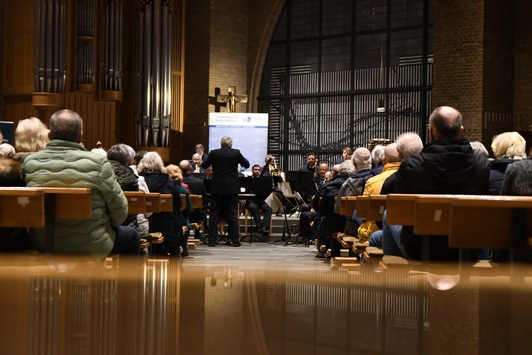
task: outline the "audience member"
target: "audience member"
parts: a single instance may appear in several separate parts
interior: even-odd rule
[[[0,227],[0,252],[22,252],[28,248],[29,232],[27,228],[9,227]],[[10,158],[4,158],[0,158],[0,187],[20,187],[24,186],[24,181],[22,171],[22,164],[20,161]]]
[[[116,144],[109,148],[106,154],[116,176],[117,180],[123,191],[139,191],[138,178],[129,166],[129,164],[134,157],[135,152],[132,148],[125,144],[119,143],[121,144]]]
[[[175,165],[171,164],[166,167],[166,172],[169,174],[170,178],[174,180],[177,191],[180,195],[185,195],[185,199],[186,203],[185,209],[181,209],[179,212],[179,216],[181,221],[183,232],[183,238],[181,238],[181,245],[182,251],[181,255],[184,257],[189,256],[188,243],[188,239],[190,228],[189,217],[192,212],[192,203],[190,198],[190,194],[189,190],[182,185],[183,176],[180,168]]]
[[[532,196],[532,158],[527,158],[513,163],[507,167],[504,178],[503,185],[501,191],[501,195]]]
[[[138,166],[138,170],[140,174],[145,180],[150,192],[157,192],[163,194],[171,194],[173,204],[171,212],[160,212],[152,214],[150,218],[150,232],[161,232],[164,238],[163,249],[162,253],[174,256],[181,256],[180,248],[183,236],[182,224],[180,216],[181,198],[177,190],[174,182],[166,172],[162,159],[158,153],[153,151],[145,154]]]
[[[423,147],[423,142],[417,133],[411,132],[407,132],[397,136],[395,143],[395,148],[400,163],[407,157],[413,154],[422,152]],[[368,180],[368,184],[370,181],[375,188],[367,192],[370,194],[382,194],[385,185],[393,183],[393,177],[399,166],[395,169],[388,170],[386,166],[388,164],[388,160],[386,157],[386,148],[385,153],[386,164],[382,173]],[[369,246],[382,247],[382,222],[377,222],[376,225],[379,229],[370,234]],[[401,229],[403,226],[396,226],[395,229]],[[361,233],[360,227],[358,232]]]
[[[188,160],[182,160],[179,164],[179,168],[181,169],[181,173],[183,177],[181,181],[182,185],[187,184],[190,194],[202,196],[202,202],[203,206],[200,208],[196,208],[192,211],[188,217],[190,223],[202,223],[205,227],[206,223],[206,209],[209,203],[208,192],[207,192],[204,180],[197,177],[192,174],[192,166]],[[200,239],[201,230],[198,227],[195,231],[195,238]]]
[[[210,207],[209,236],[208,246],[216,246],[218,224],[222,211],[227,212],[228,216],[228,234],[232,241],[232,246],[238,247],[241,245],[239,240],[238,207],[238,194],[240,191],[240,186],[238,176],[238,164],[247,169],[250,165],[249,162],[238,149],[232,149],[233,141],[231,137],[223,136],[220,142],[221,148],[212,150],[208,154],[207,159],[203,161],[202,165],[203,169],[213,166],[213,177],[211,186]]]
[[[351,160],[353,152],[352,148],[348,147],[344,147],[342,151],[342,155],[336,162],[336,164],[340,164],[347,160]]]
[[[45,124],[39,119],[35,117],[20,120],[18,123],[14,133],[14,139],[15,157],[22,161],[29,155],[35,152],[45,149],[50,139],[49,136],[49,131]]]
[[[136,152],[129,145],[128,147],[132,149],[133,157],[129,163],[129,166],[134,173],[137,178],[137,182],[139,187],[139,191],[146,193],[150,192],[145,180],[144,177],[139,175],[137,167],[140,162],[147,151],[143,150]],[[141,238],[149,239],[149,217],[153,214],[150,212],[144,213],[137,214],[136,223],[130,224],[130,226],[134,227],[138,232]]]
[[[345,162],[338,166],[338,174],[333,176],[331,180],[321,185],[312,202],[313,209],[318,213],[315,218],[316,228],[316,234],[318,241],[318,245],[326,245],[327,248],[331,248],[331,257],[340,256],[340,244],[333,238],[331,234],[345,230],[346,218],[335,212],[335,200],[341,187],[349,178],[349,174],[352,173],[352,164]],[[325,255],[320,250],[315,257],[324,257]]]
[[[494,195],[499,195],[502,187],[505,172],[508,166],[514,162],[521,159],[526,158],[526,141],[518,132],[505,132],[497,135],[493,138],[491,146],[495,159],[490,161],[491,174],[490,189],[488,193]]]
[[[57,220],[55,224],[54,249],[59,253],[72,253],[87,254],[99,257],[103,257],[112,254],[132,254],[139,255],[140,235],[132,228],[120,225],[126,219],[128,206],[127,201],[117,181],[111,165],[106,158],[86,151],[80,144],[83,132],[83,123],[81,117],[75,112],[68,110],[62,110],[53,114],[50,120],[50,141],[44,150],[29,155],[24,161],[24,169],[26,185],[31,187],[35,186],[74,187],[89,187],[92,191],[92,219],[87,221],[69,222]],[[36,230],[36,242],[40,247],[44,247],[44,230]]]
[[[372,161],[373,170],[375,175],[379,174],[382,170],[384,165],[384,152],[385,146],[381,144],[376,144],[371,151]]]
[[[0,158],[11,158],[15,156],[15,149],[11,144],[7,143],[4,143],[0,144]]]
[[[485,157],[474,154],[469,142],[462,138],[463,130],[461,114],[455,108],[443,106],[435,109],[429,118],[429,142],[420,154],[413,154],[405,158],[398,171],[392,175],[393,183],[385,193],[383,185],[382,193],[442,194],[486,194],[489,187],[489,161]],[[395,233],[387,227],[385,220],[382,242],[384,255],[395,255],[418,260],[422,258],[422,241],[426,238],[413,235],[413,228],[409,226],[403,226],[399,234]],[[458,257],[457,250],[448,248],[448,238],[440,236],[434,237],[427,236],[430,240],[430,259],[454,259]]]

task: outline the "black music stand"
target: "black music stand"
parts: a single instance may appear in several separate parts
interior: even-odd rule
[[[258,178],[246,177],[240,177],[240,187],[244,189],[244,193],[238,196],[243,197],[247,200],[265,200],[270,193],[271,193],[272,187],[271,177],[267,176],[262,176]],[[249,235],[245,235],[239,240],[242,241],[247,237],[249,238],[249,243],[251,243],[253,238],[253,223],[254,221],[253,216],[249,216],[251,221],[250,226],[251,231]],[[260,237],[259,238],[260,241],[264,241]]]
[[[298,192],[305,200],[309,197],[315,195],[317,190],[317,185],[313,172],[285,171],[286,181],[290,183],[290,186],[293,192]]]
[[[288,214],[292,213],[293,210],[297,209],[297,206],[293,205],[287,197],[281,192],[274,191],[273,193],[275,198],[281,203],[284,217],[282,237],[280,241],[284,242],[284,246],[292,244],[292,239],[291,241],[292,236],[290,230],[288,222],[287,215]],[[278,241],[272,241],[271,244],[272,244]]]

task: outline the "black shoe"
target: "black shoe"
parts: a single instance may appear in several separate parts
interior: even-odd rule
[[[227,246],[231,246],[233,243],[231,241],[227,241],[226,244]]]
[[[241,245],[242,244],[238,241],[234,241],[232,244],[233,247],[240,247]]]
[[[269,235],[269,229],[265,227],[264,227],[260,229],[259,228],[259,233],[260,233],[265,236]]]
[[[208,244],[209,247],[215,247],[216,245],[216,243],[214,242],[209,241]]]

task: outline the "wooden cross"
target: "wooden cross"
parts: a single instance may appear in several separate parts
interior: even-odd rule
[[[228,89],[228,94],[226,95],[217,95],[217,102],[220,103],[225,102],[227,105],[228,112],[236,112],[236,104],[239,103],[247,103],[248,99],[247,95],[237,95],[236,92],[236,86],[229,86]]]

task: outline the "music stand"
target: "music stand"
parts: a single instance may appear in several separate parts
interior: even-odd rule
[[[287,214],[292,212],[295,208],[296,210],[298,206],[294,206],[286,196],[282,192],[272,191],[273,195],[279,202],[283,207],[282,207],[284,218],[282,238],[279,240],[284,242],[284,246],[292,244],[292,239],[291,241],[292,236],[289,227],[288,223]],[[275,241],[271,241],[270,244],[277,242]]]
[[[311,172],[287,171],[285,173],[286,179],[290,184],[292,190],[300,193],[304,197],[316,195],[315,194],[317,190],[317,185],[314,179],[314,174]]]
[[[272,188],[271,178],[267,176],[262,176],[257,178],[247,177],[240,177],[240,187],[244,189],[244,193],[238,195],[245,200],[265,200],[271,192]],[[253,238],[253,224],[254,220],[252,214],[250,220],[251,220],[250,227],[251,231],[249,235],[246,235],[239,240],[242,241],[247,237],[249,237],[249,243],[251,243]],[[260,241],[264,241],[260,237],[259,238]]]

